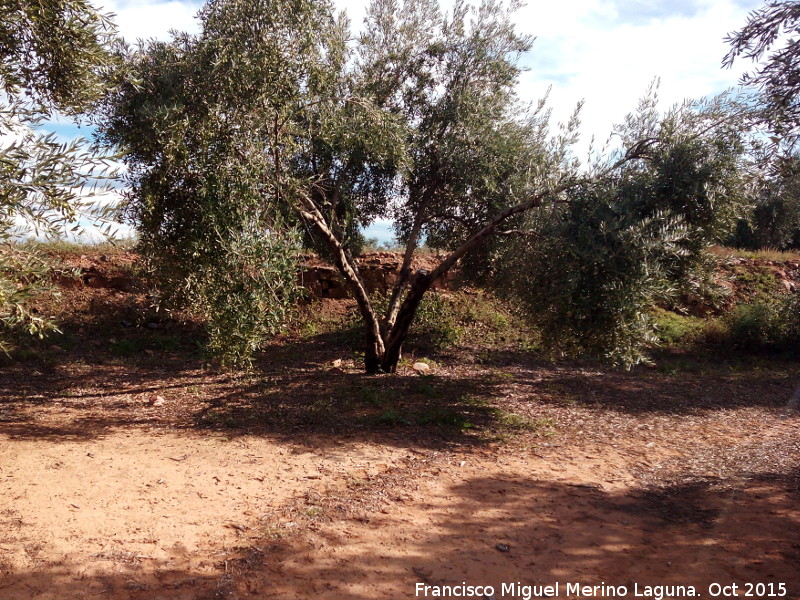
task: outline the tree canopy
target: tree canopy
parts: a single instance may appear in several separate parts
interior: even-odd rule
[[[12,96],[24,94],[32,98],[40,105],[65,111],[80,112],[102,92],[104,72],[111,64],[109,46],[115,35],[115,28],[109,17],[100,12],[85,0],[1,0],[0,6],[0,79],[5,93]]]
[[[796,38],[800,30],[800,1],[772,0],[750,14],[744,27],[725,38],[731,47],[722,64],[730,66],[740,57],[758,62],[757,68],[743,77],[742,83],[758,90],[761,95],[760,120],[773,130],[780,141],[794,147],[800,134],[800,101],[797,96],[800,89],[800,39]]]
[[[109,19],[84,0],[0,0],[0,108],[0,323],[5,326],[25,327],[33,333],[41,333],[54,325],[28,311],[27,300],[45,285],[49,277],[46,264],[38,257],[10,243],[24,234],[33,232],[43,236],[62,234],[66,226],[73,226],[82,214],[101,220],[104,210],[92,203],[92,194],[104,191],[96,186],[97,180],[108,173],[108,163],[91,150],[87,141],[80,138],[64,145],[54,135],[41,133],[36,128],[55,112],[76,115],[85,110],[103,94],[106,75],[114,63],[110,48],[116,31]],[[0,340],[0,347],[7,349],[9,344]]]
[[[729,102],[723,99],[680,107],[663,115],[648,101],[618,130],[622,149],[582,167],[570,152],[579,132],[578,116],[553,131],[545,101],[529,106],[516,96],[520,56],[531,48],[532,40],[514,31],[514,7],[487,0],[475,8],[459,1],[445,14],[434,0],[375,0],[368,11],[363,34],[352,41],[346,17],[334,15],[331,4],[304,0],[211,0],[201,12],[201,34],[179,34],[170,43],[152,42],[126,51],[118,88],[104,103],[103,138],[126,152],[133,188],[128,204],[153,263],[173,272],[197,298],[204,296],[207,269],[216,269],[225,256],[226,276],[268,292],[271,308],[290,298],[289,281],[270,289],[264,275],[288,272],[295,231],[339,269],[357,301],[365,324],[365,366],[368,372],[394,371],[409,327],[426,291],[456,264],[495,283],[541,318],[544,328],[575,333],[568,345],[560,334],[546,337],[564,350],[589,350],[627,364],[637,361],[648,329],[642,302],[656,293],[666,294],[698,264],[703,248],[734,213],[742,145]],[[381,316],[363,284],[355,257],[362,241],[359,229],[377,218],[391,218],[406,249],[399,279]],[[412,273],[412,258],[424,240],[447,251],[435,270]],[[243,239],[268,245],[270,250],[234,266],[242,252],[232,250]],[[265,298],[234,309],[262,315],[262,323],[276,323],[283,311],[265,312]],[[564,255],[573,262],[567,286],[546,275]],[[571,314],[541,308],[567,302],[579,307]],[[584,342],[591,327],[595,340]]]

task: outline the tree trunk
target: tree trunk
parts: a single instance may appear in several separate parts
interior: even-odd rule
[[[365,349],[364,360],[365,370],[367,374],[376,374],[382,372],[381,363],[382,357],[381,348],[381,344],[375,337],[372,326],[371,328],[368,324],[365,328],[366,332],[365,339]]]
[[[398,312],[391,330],[388,334],[381,363],[381,367],[384,372],[395,373],[402,348],[412,322],[425,293],[433,282],[429,274],[419,272],[416,277],[409,291]]]
[[[297,207],[298,212],[306,219],[314,224],[327,241],[332,252],[335,265],[346,282],[357,302],[365,325],[365,369],[368,374],[374,374],[381,371],[381,359],[384,354],[384,343],[380,329],[380,322],[374,310],[355,261],[349,251],[339,241],[328,225],[319,209],[309,198],[303,198],[306,208]]]

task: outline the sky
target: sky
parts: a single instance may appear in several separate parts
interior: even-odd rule
[[[578,149],[585,149],[594,135],[599,146],[606,141],[613,125],[622,121],[656,78],[660,79],[659,96],[663,108],[686,99],[716,94],[736,85],[740,77],[751,65],[744,61],[738,62],[733,69],[721,69],[721,60],[728,50],[723,37],[744,25],[747,14],[763,4],[758,0],[572,0],[551,1],[531,0],[517,12],[516,22],[519,31],[536,37],[531,52],[522,57],[521,64],[526,70],[521,76],[518,91],[523,100],[534,102],[550,91],[549,99],[555,121],[567,121],[579,101],[584,101],[581,117],[582,139]],[[103,0],[97,4],[106,12],[112,12],[122,35],[129,41],[153,38],[168,39],[170,29],[197,32],[196,15],[202,2],[145,0]],[[336,9],[347,12],[355,31],[361,26],[367,5],[366,0],[335,0]],[[44,127],[66,138],[89,132],[69,123],[55,121]],[[371,235],[384,241],[385,224]],[[443,0],[443,8],[451,6],[451,0]]]

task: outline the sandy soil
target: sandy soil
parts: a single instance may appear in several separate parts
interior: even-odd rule
[[[0,585],[4,598],[126,597],[124,590],[194,587],[198,579],[219,577],[219,566],[238,549],[261,541],[266,527],[288,527],[289,520],[281,518],[280,508],[296,498],[324,490],[332,481],[354,475],[369,477],[397,459],[401,451],[355,444],[321,452],[298,451],[264,438],[205,436],[129,428],[110,431],[98,440],[40,440],[11,435],[3,438],[0,465],[0,551],[6,576]],[[68,597],[62,584],[79,586]],[[193,592],[168,596],[194,598]]]
[[[780,405],[791,392],[791,381],[733,379],[705,383],[700,395],[724,394],[727,405],[688,411],[673,403],[668,410],[646,410],[656,386],[667,398],[681,390],[658,379],[586,372],[569,386],[571,393],[597,401],[582,405],[552,392],[568,373],[551,369],[509,367],[515,377],[494,389],[499,400],[534,418],[546,415],[553,423],[548,432],[521,432],[499,441],[481,441],[480,436],[443,439],[410,427],[357,431],[312,424],[305,428],[199,427],[197,419],[219,397],[247,387],[222,375],[206,375],[206,388],[196,385],[203,372],[188,370],[176,377],[149,382],[139,380],[150,368],[74,365],[49,374],[36,372],[21,386],[25,368],[7,370],[0,379],[0,392],[8,397],[0,410],[0,596],[6,600],[40,599],[371,598],[415,598],[416,585],[492,585],[496,597],[523,598],[524,588],[501,594],[502,584],[561,585],[560,597],[585,597],[565,594],[566,583],[627,586],[631,598],[635,585],[693,585],[704,599],[710,583],[737,584],[743,598],[746,583],[786,584],[788,598],[800,598],[800,418]],[[441,368],[439,378],[464,379],[464,372]],[[154,407],[152,398],[161,393],[166,403]],[[309,375],[293,371],[284,382]],[[330,382],[330,373],[312,376]]]
[[[57,316],[65,334],[57,341],[36,342],[14,362],[0,362],[0,600],[195,600],[255,598],[389,600],[419,597],[416,586],[460,586],[494,586],[494,598],[526,598],[526,587],[502,588],[502,584],[559,585],[560,598],[614,597],[609,594],[567,594],[566,584],[628,586],[627,598],[692,598],[682,590],[643,590],[646,585],[696,586],[697,598],[710,599],[709,584],[737,585],[718,597],[767,598],[770,588],[748,591],[747,583],[772,585],[773,597],[800,600],[800,413],[786,405],[800,377],[798,364],[755,358],[729,361],[701,356],[673,357],[661,368],[612,373],[586,363],[545,363],[512,351],[472,352],[443,361],[425,378],[406,368],[394,376],[366,377],[333,337],[322,334],[273,345],[252,375],[218,372],[197,355],[197,331],[148,311],[144,294],[80,287],[40,310]]]

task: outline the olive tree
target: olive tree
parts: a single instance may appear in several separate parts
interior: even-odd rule
[[[735,233],[725,241],[737,247],[755,250],[763,248],[771,248],[781,250],[800,249],[800,157],[796,153],[787,155],[776,161],[773,167],[760,178],[751,198],[751,207],[746,216],[738,221]]]
[[[357,302],[365,324],[365,367],[368,372],[395,371],[408,330],[427,290],[459,263],[489,270],[517,231],[521,237],[544,236],[555,245],[562,232],[541,223],[580,218],[579,205],[590,211],[616,197],[634,198],[620,209],[630,226],[646,230],[654,244],[660,234],[675,237],[672,228],[689,228],[675,254],[695,252],[706,215],[697,205],[708,199],[710,213],[724,205],[718,192],[725,183],[712,175],[730,129],[718,127],[722,108],[686,107],[659,120],[653,110],[642,111],[637,125],[622,131],[622,150],[581,169],[570,150],[578,135],[578,117],[552,132],[545,101],[528,107],[516,96],[520,55],[530,49],[533,40],[514,31],[512,7],[486,0],[476,9],[458,1],[450,13],[442,13],[434,0],[375,0],[368,11],[363,34],[351,41],[346,18],[334,15],[329,3],[304,0],[213,0],[201,12],[201,34],[178,36],[169,44],[153,43],[128,51],[118,90],[109,98],[104,111],[104,138],[125,150],[132,177],[131,210],[155,254],[178,260],[187,281],[197,264],[226,251],[226,237],[248,223],[257,239],[277,239],[293,222],[316,249],[339,269]],[[355,257],[361,241],[359,229],[377,218],[392,218],[405,248],[399,279],[381,315],[363,283]],[[447,251],[434,270],[412,273],[412,260],[424,239]],[[670,176],[701,173],[694,187],[684,177],[677,186]],[[616,311],[601,326],[628,318],[628,313]],[[609,344],[619,343],[622,336],[605,336]],[[633,277],[630,286],[650,283]],[[644,209],[653,198],[662,204]],[[670,272],[679,273],[677,258]],[[696,209],[696,222],[686,215]]]
[[[498,246],[493,257],[493,279],[502,294],[516,301],[541,331],[545,348],[555,354],[597,354],[612,363],[629,366],[646,359],[643,347],[653,338],[652,307],[656,304],[673,303],[679,294],[702,294],[713,262],[705,249],[731,228],[746,205],[750,167],[740,120],[730,115],[738,111],[730,98],[722,97],[707,101],[686,103],[659,115],[652,100],[647,100],[616,130],[626,145],[644,140],[647,147],[636,160],[618,161],[616,169],[603,168],[568,190],[561,203],[526,214],[523,229]]]
[[[97,180],[109,175],[108,162],[94,153],[85,139],[63,144],[54,135],[41,133],[36,128],[55,111],[75,116],[87,109],[104,91],[105,75],[114,62],[110,47],[116,31],[109,19],[85,0],[0,0],[0,147],[0,324],[6,327],[23,327],[38,335],[54,325],[29,311],[28,301],[48,284],[49,274],[46,263],[39,257],[13,243],[17,239],[31,233],[47,236],[59,236],[66,227],[74,227],[82,215],[103,222],[105,210],[92,199],[106,191]],[[9,342],[0,340],[0,349],[9,350]]]
[[[792,146],[797,142],[800,125],[800,101],[797,96],[800,89],[800,40],[796,37],[800,30],[800,1],[770,0],[761,8],[750,14],[744,27],[725,38],[731,48],[723,60],[723,65],[730,67],[739,56],[759,63],[755,71],[742,77],[742,83],[751,87],[759,93],[761,103],[760,122],[769,126],[775,134],[774,142],[785,142]]]
[[[763,161],[767,168],[753,195],[753,207],[748,219],[741,220],[735,236],[730,241],[738,246],[784,248],[797,247],[800,242],[800,207],[797,196],[797,179],[798,167],[797,144],[800,134],[800,41],[796,38],[800,29],[800,2],[771,0],[749,15],[746,24],[739,30],[729,35],[726,40],[731,46],[722,63],[730,68],[737,58],[749,59],[757,63],[756,69],[742,77],[742,83],[754,91],[757,99],[756,124],[767,127],[770,135]]]

